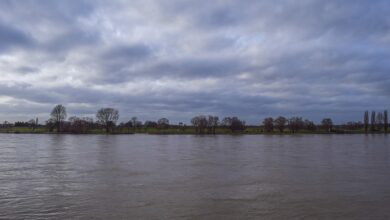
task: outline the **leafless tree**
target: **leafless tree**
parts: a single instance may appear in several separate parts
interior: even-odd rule
[[[378,130],[380,131],[382,130],[384,117],[382,112],[378,112],[376,118],[376,122]]]
[[[242,120],[241,120],[237,117],[232,117],[232,122],[230,127],[232,131],[232,132],[239,131],[244,131],[246,127],[246,122]]]
[[[143,125],[142,121],[137,120],[135,124],[135,127],[139,129],[143,127]]]
[[[166,118],[160,118],[157,122],[158,128],[160,128],[164,129],[169,128],[169,120]]]
[[[131,120],[131,124],[133,128],[134,132],[135,131],[137,122],[137,117],[132,117]]]
[[[49,131],[49,132],[53,132],[54,128],[56,125],[53,119],[51,117],[50,119],[46,121],[46,126]]]
[[[387,134],[388,126],[388,114],[386,109],[384,112],[384,130]]]
[[[97,122],[105,127],[106,131],[106,133],[109,133],[112,128],[113,127],[114,127],[116,123],[119,118],[119,114],[118,110],[111,108],[103,108],[99,110],[96,115],[97,121]]]
[[[231,126],[232,122],[232,118],[230,117],[226,117],[222,119],[222,124],[221,122],[222,126],[223,126],[227,128],[229,128]]]
[[[84,117],[80,118],[76,116],[73,116],[69,118],[69,128],[68,132],[79,134],[83,133],[87,133],[92,129],[94,128],[94,123],[92,118],[88,117]]]
[[[76,116],[73,116],[69,118],[70,127],[70,131],[69,132],[78,134],[82,133],[86,133],[87,129],[87,123],[83,121],[83,120]]]
[[[275,122],[275,126],[282,134],[284,130],[287,122],[287,119],[285,117],[281,116],[277,117],[279,118],[276,118],[274,122]]]
[[[367,111],[365,111],[364,116],[364,128],[366,134],[368,132],[369,122],[369,112]]]
[[[61,126],[63,122],[66,118],[67,116],[66,109],[63,105],[59,104],[60,105],[55,106],[52,111],[51,114],[51,118],[53,122],[54,122],[57,127],[57,132],[59,133],[61,129]]]
[[[156,128],[157,126],[157,122],[153,121],[145,121],[144,126],[146,128]]]
[[[231,129],[232,132],[240,131],[244,131],[246,126],[244,125],[246,124],[245,121],[240,120],[238,117],[225,117],[222,121],[222,125]]]
[[[304,122],[302,118],[303,117],[293,117],[288,120],[288,125],[291,132],[294,133],[298,131],[304,127]]]
[[[132,120],[130,120],[128,121],[122,125],[126,128],[127,128],[128,133],[131,133],[131,129],[135,130],[133,128],[133,124]]]
[[[211,133],[214,134],[216,133],[216,128],[218,125],[219,118],[216,116],[209,115],[208,118],[207,126],[208,128],[208,133],[211,134]]]
[[[329,118],[324,118],[321,122],[322,125],[327,132],[331,132],[333,125],[333,123],[331,119]]]
[[[351,121],[349,122],[345,123],[347,124],[342,125],[343,128],[349,130],[358,130],[364,128],[364,124],[362,122],[358,121],[358,122]]]
[[[6,121],[4,121],[2,125],[0,127],[3,128],[9,129],[10,128],[13,126],[10,122]]]
[[[207,116],[199,115],[201,116],[196,116],[191,119],[191,123],[195,128],[195,132],[199,134],[204,134],[205,129],[208,125],[208,121],[206,117]]]
[[[304,122],[304,126],[306,130],[311,131],[312,131],[312,132],[316,130],[316,126],[313,121],[307,120],[307,118]]]
[[[376,127],[376,116],[375,111],[372,111],[371,114],[371,131],[375,131]]]
[[[274,121],[272,117],[268,117],[263,120],[263,124],[265,131],[269,132],[273,132],[274,122]]]

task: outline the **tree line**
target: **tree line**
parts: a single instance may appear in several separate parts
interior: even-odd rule
[[[299,131],[304,129],[305,130],[313,132],[320,128],[320,127],[324,129],[325,131],[330,132],[332,131],[333,127],[333,123],[332,119],[328,118],[324,118],[321,122],[321,126],[317,126],[314,122],[307,119],[303,119],[302,117],[297,117],[297,116],[289,118],[283,117],[284,116],[280,116],[276,118],[268,117],[263,120],[262,124],[264,128],[265,132],[273,132],[274,130],[275,129],[281,133],[282,133],[288,128],[290,132],[295,133]]]
[[[382,111],[384,112],[379,112],[371,111],[371,116],[369,120],[369,111],[365,111],[364,116],[364,129],[367,134],[369,130],[370,131],[373,132],[384,131],[386,134],[388,130],[388,114],[387,110]]]
[[[211,115],[207,116],[201,115],[200,116],[196,116],[191,119],[191,123],[195,128],[195,133],[200,134],[214,134],[216,133],[216,129],[218,126],[230,129],[232,133],[233,132],[236,132],[245,130],[245,121],[240,120],[238,117],[227,117],[223,118],[221,122],[219,122],[219,118],[220,117]]]
[[[171,125],[167,118],[161,118],[156,121],[150,121],[140,122],[137,117],[133,117],[128,121],[117,124],[119,119],[119,110],[112,108],[101,108],[96,113],[95,118],[74,116],[67,118],[67,114],[66,107],[60,104],[55,106],[51,111],[49,120],[46,121],[45,125],[39,125],[38,119],[32,119],[26,122],[16,122],[12,124],[5,121],[0,127],[4,128],[13,126],[18,127],[28,127],[33,130],[44,127],[50,132],[67,133],[91,133],[92,130],[100,129],[107,133],[111,133],[118,129],[122,132],[130,133],[150,128],[160,129],[176,128],[181,131],[185,132],[188,126],[181,122],[176,125]],[[281,116],[275,118],[269,117],[264,118],[258,127],[259,131],[268,133],[275,132],[283,133],[287,130],[292,133],[295,133],[304,130],[310,132],[315,132],[319,130],[327,132],[336,132],[346,130],[364,130],[366,133],[371,132],[388,132],[388,115],[387,110],[380,112],[371,111],[371,115],[368,111],[364,112],[363,122],[350,122],[340,125],[334,125],[332,118],[324,118],[319,125],[310,120],[297,116],[288,118]],[[218,116],[210,115],[199,115],[191,119],[191,126],[196,134],[217,134],[217,128],[229,130],[233,133],[237,132],[240,133],[246,130],[247,127],[246,122],[236,117],[224,117],[221,121]]]
[[[146,121],[143,125],[141,121],[138,121],[136,117],[132,117],[128,122],[121,122],[118,126],[117,124],[119,117],[119,110],[112,108],[102,108],[98,110],[95,117],[96,119],[89,117],[82,117],[72,116],[66,122],[67,116],[67,112],[65,106],[61,105],[58,105],[53,108],[50,115],[50,119],[46,122],[46,126],[50,132],[55,131],[59,133],[61,132],[74,133],[88,133],[93,130],[98,129],[104,129],[106,133],[112,133],[114,128],[126,129],[130,132],[137,128],[146,127],[167,128],[169,125],[169,120],[165,118],[161,118],[156,122],[150,121]]]
[[[65,121],[67,114],[65,106],[61,105],[57,105],[53,109],[50,115],[50,119],[46,122],[46,126],[52,133],[54,129],[58,132],[87,133],[93,129],[104,128],[106,133],[112,132],[115,127],[122,129],[128,129],[128,132],[135,131],[136,129],[149,128],[166,129],[173,126],[178,128],[184,132],[187,126],[180,122],[179,125],[170,125],[168,118],[161,118],[156,121],[145,121],[145,123],[138,121],[137,117],[133,117],[127,122],[121,122],[118,126],[117,123],[119,116],[119,111],[112,108],[102,108],[96,112],[96,121],[88,117],[81,118],[74,116]],[[245,121],[240,120],[238,117],[226,117],[220,122],[217,116],[202,116],[197,116],[191,119],[191,123],[194,128],[196,133],[201,134],[215,134],[218,126],[227,128],[234,132],[245,130]]]
[[[335,132],[347,130],[355,130],[364,129],[365,133],[372,132],[388,132],[388,113],[386,109],[382,112],[371,111],[371,118],[369,118],[369,112],[365,111],[363,119],[363,123],[359,121],[357,122],[348,122],[341,125],[335,126],[331,118],[325,118],[322,120],[320,125],[315,125],[313,121],[308,120],[301,117],[293,117],[289,119],[282,116],[275,118],[270,117],[266,118],[261,122],[266,132],[273,132],[276,128],[279,132],[283,133],[287,127],[292,133],[294,133],[302,129],[313,132],[319,129],[321,129],[327,132]]]

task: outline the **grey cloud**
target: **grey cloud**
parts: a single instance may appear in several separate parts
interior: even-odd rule
[[[42,48],[43,49],[48,51],[52,54],[61,53],[67,52],[78,47],[98,46],[98,45],[100,41],[100,36],[99,32],[94,31],[94,32],[89,32],[79,29],[73,28],[71,29],[70,29],[65,33],[55,38],[48,42],[43,43],[41,44]]]
[[[16,72],[23,74],[35,73],[39,72],[39,69],[35,67],[27,66],[19,66],[21,67],[17,67],[16,70],[15,68]]]
[[[107,60],[111,60],[118,61],[116,60],[129,62],[131,63],[142,59],[151,55],[152,51],[151,50],[148,46],[139,44],[141,45],[127,45],[117,46],[113,48],[111,48],[102,55],[102,58]]]
[[[76,1],[58,0],[54,1],[50,0],[29,0],[23,1],[23,4],[20,4],[20,2],[11,0],[0,1],[2,16],[6,15],[10,17],[8,19],[16,21],[23,21],[23,23],[34,23],[38,24],[43,22],[46,23],[52,23],[69,26],[69,24],[73,24],[77,21],[75,18],[87,16],[94,11],[95,6],[87,1],[82,0]]]
[[[78,19],[88,17],[93,11],[94,7],[86,1],[67,1],[61,0],[57,1],[43,0],[27,0],[21,4],[15,1],[1,1],[0,17],[5,23],[0,23],[0,49],[5,48],[17,47],[27,52],[48,53],[49,56],[54,57],[54,55],[66,52],[79,46],[90,45],[99,41],[100,36],[98,31],[88,32],[80,23]],[[57,28],[62,28],[59,35]]]
[[[4,24],[0,23],[0,53],[3,53],[7,51],[7,49],[11,49],[16,47],[19,48],[28,48],[32,47],[35,43],[33,38],[29,34],[24,32],[24,31],[9,25]]]
[[[145,71],[148,74],[145,76],[160,77],[165,77],[169,76],[179,78],[194,78],[217,77],[222,77],[240,73],[240,72],[250,68],[250,66],[245,66],[245,63],[241,59],[233,57],[225,57],[217,58],[211,57],[209,58],[205,57],[200,58],[194,58],[178,59],[160,62],[152,65],[150,69]]]
[[[60,99],[61,94],[53,94],[47,91],[44,91],[37,88],[35,88],[30,85],[26,83],[20,83],[18,84],[12,85],[0,84],[0,93],[4,96],[9,96],[17,99],[21,99],[28,100],[34,102],[42,103],[55,102]]]
[[[143,44],[134,44],[132,45],[128,45],[114,46],[104,51],[97,57],[99,61],[99,67],[100,77],[95,81],[106,83],[122,83],[126,80],[129,80],[139,74],[134,74],[129,70],[134,64],[144,63],[153,58],[153,53],[152,49],[148,46]],[[94,60],[91,62],[95,62]]]
[[[352,1],[328,1],[312,0],[295,2],[286,0],[268,1],[247,0],[242,2],[233,0],[204,2],[194,1],[135,1],[131,3],[123,1],[31,1],[0,1],[0,56],[0,65],[4,66],[0,83],[0,95],[36,103],[40,107],[34,107],[31,114],[43,114],[43,108],[59,103],[69,104],[74,114],[93,114],[96,108],[107,105],[114,106],[122,110],[122,119],[138,114],[146,119],[156,119],[160,114],[174,120],[182,120],[196,114],[238,115],[251,123],[259,123],[262,117],[282,114],[287,116],[300,115],[318,121],[323,117],[335,117],[336,121],[360,120],[362,110],[389,108],[390,52],[390,21],[387,17],[390,2],[383,0],[368,2],[364,0]],[[127,83],[135,85],[142,83],[152,88],[127,88],[126,92],[119,92],[113,88],[125,89]],[[42,86],[48,78],[59,84],[55,87]],[[214,80],[218,83],[208,84],[206,80]],[[180,89],[176,85],[187,85]],[[12,111],[8,108],[4,113]]]

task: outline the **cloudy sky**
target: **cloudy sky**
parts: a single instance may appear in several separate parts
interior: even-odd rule
[[[200,114],[215,114],[221,117],[236,115],[252,124],[257,124],[266,116],[290,116],[299,115],[317,122],[326,117],[331,117],[337,122],[361,119],[364,110],[377,110],[390,109],[390,9],[390,1],[386,0],[299,0],[217,0],[209,1],[187,0],[77,1],[54,0],[18,1],[2,0],[0,4],[0,121],[26,120],[37,117],[45,121],[54,105],[61,103],[67,107],[68,115],[93,116],[98,108],[107,106],[119,109],[122,122],[135,115],[142,120],[155,120],[164,116],[175,122],[181,121],[188,123],[192,116]]]

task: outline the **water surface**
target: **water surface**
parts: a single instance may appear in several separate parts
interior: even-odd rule
[[[306,219],[390,219],[390,137],[385,135],[353,135],[239,136],[132,135],[54,135],[0,134],[0,219]]]

